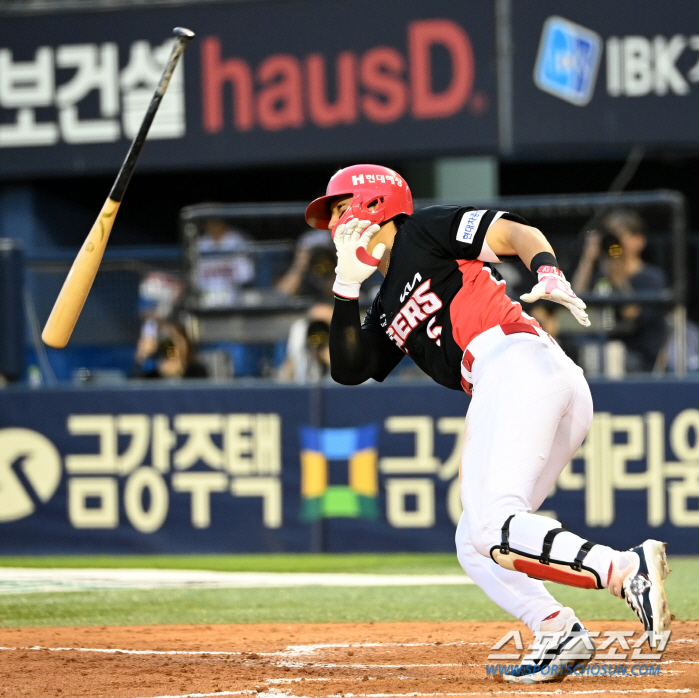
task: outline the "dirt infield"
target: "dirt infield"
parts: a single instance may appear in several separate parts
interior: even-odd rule
[[[660,666],[660,676],[572,676],[561,683],[527,686],[503,684],[486,675],[487,656],[492,645],[517,623],[425,623],[305,624],[49,628],[0,629],[0,697],[35,696],[134,698],[243,695],[282,698],[315,697],[397,698],[439,696],[514,695],[531,692],[544,695],[687,693],[699,691],[699,622],[675,622],[672,639],[661,660],[638,661]],[[605,621],[587,623],[590,630],[639,630],[639,624]],[[522,633],[526,648],[532,636]],[[601,667],[608,662],[594,662]]]

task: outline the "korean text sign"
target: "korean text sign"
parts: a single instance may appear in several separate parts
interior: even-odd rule
[[[315,551],[321,525],[327,551],[452,551],[455,526],[461,514],[459,469],[467,396],[435,385],[323,387],[322,413],[318,414],[315,389],[284,387],[247,388],[195,387],[106,390],[7,391],[0,403],[0,551],[6,554],[72,552],[202,552]],[[595,416],[587,440],[561,475],[542,508],[572,530],[595,541],[626,549],[648,536],[668,541],[674,553],[696,553],[699,522],[699,413],[692,384],[654,383],[594,384]]]
[[[118,166],[144,112],[168,54],[172,27],[183,24],[198,34],[177,70],[150,135],[141,166],[156,169],[307,161],[374,153],[378,156],[410,155],[464,147],[486,152],[496,145],[493,6],[485,0],[472,0],[464,6],[437,0],[426,14],[423,3],[391,1],[378,4],[363,0],[353,4],[351,13],[337,0],[304,0],[298,3],[272,2],[199,5],[193,7],[120,10],[96,13],[5,17],[0,25],[0,175],[109,171]],[[366,30],[366,18],[371,16],[371,31]]]

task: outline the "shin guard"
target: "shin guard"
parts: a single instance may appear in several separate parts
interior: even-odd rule
[[[541,580],[552,581],[562,584],[581,588],[598,589],[603,588],[603,584],[596,571],[582,564],[589,551],[595,544],[588,540],[582,545],[573,561],[556,560],[550,557],[551,550],[555,536],[568,529],[562,528],[553,528],[546,535],[543,542],[541,555],[537,556],[522,552],[510,547],[509,542],[509,527],[513,514],[506,521],[502,528],[501,545],[491,547],[490,556],[497,564],[504,568],[524,573],[530,577]]]

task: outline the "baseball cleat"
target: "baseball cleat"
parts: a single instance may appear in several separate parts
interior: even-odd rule
[[[654,649],[665,631],[670,629],[671,617],[664,588],[664,582],[670,571],[667,564],[665,549],[667,544],[649,538],[640,546],[633,548],[623,555],[631,565],[624,566],[618,573],[612,572],[609,588],[612,594],[625,600],[628,605],[638,616],[649,634],[648,638],[649,646]]]
[[[520,666],[495,676],[504,682],[528,684],[548,682],[559,682],[583,668],[594,658],[596,647],[594,640],[570,608],[563,608],[556,618],[543,622],[540,631],[535,634],[535,641],[531,654],[525,656]]]

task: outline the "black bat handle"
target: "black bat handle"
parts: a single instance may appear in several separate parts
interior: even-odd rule
[[[121,202],[132,175],[146,139],[149,130],[177,64],[188,43],[194,38],[195,34],[190,30],[182,27],[178,27],[173,30],[173,34],[177,37],[177,42],[173,49],[147,110],[137,134],[132,142],[127,155],[108,197],[114,201]]]

